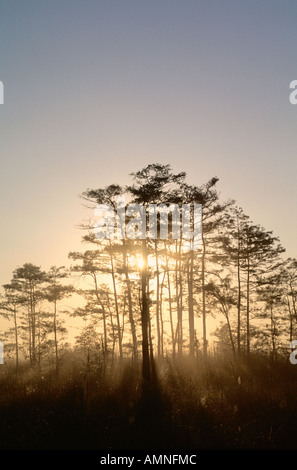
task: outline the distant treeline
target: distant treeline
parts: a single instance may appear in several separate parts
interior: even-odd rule
[[[278,237],[252,221],[234,201],[222,201],[216,187],[219,178],[213,178],[201,186],[188,185],[185,172],[174,174],[170,165],[152,164],[132,175],[132,184],[125,187],[113,184],[101,189],[87,189],[81,196],[93,210],[100,203],[114,208],[115,224],[117,213],[117,198],[122,195],[132,204],[140,204],[147,210],[149,204],[202,204],[202,243],[199,249],[185,249],[187,239],[172,237],[172,215],[168,215],[169,231],[168,238],[118,239],[113,238],[97,239],[94,230],[96,216],[91,218],[89,224],[80,226],[85,230],[82,242],[85,248],[80,252],[70,252],[71,268],[53,267],[47,272],[29,262],[15,269],[11,281],[5,285],[1,303],[1,315],[10,320],[12,325],[3,338],[6,353],[14,356],[17,367],[20,357],[29,359],[32,364],[39,364],[51,356],[58,372],[60,355],[65,348],[65,299],[79,295],[85,300],[82,306],[70,310],[67,314],[84,318],[87,324],[78,336],[76,346],[88,351],[96,351],[104,363],[129,357],[135,362],[142,361],[144,377],[149,377],[151,370],[150,358],[168,355],[172,357],[207,355],[209,348],[208,318],[216,319],[218,324],[214,337],[217,347],[229,351],[236,359],[260,350],[275,360],[297,335],[297,259],[286,259]],[[84,287],[77,288],[73,279],[78,275],[85,280]],[[130,223],[131,213],[125,217],[125,223]]]

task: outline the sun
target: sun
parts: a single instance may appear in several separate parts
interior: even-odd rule
[[[137,264],[140,270],[142,270],[144,268],[145,264],[144,259],[142,255],[139,255],[137,259]]]

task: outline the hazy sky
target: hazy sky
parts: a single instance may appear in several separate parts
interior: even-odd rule
[[[219,177],[218,188],[224,199],[235,198],[255,223],[259,223],[279,236],[289,256],[297,256],[295,245],[297,222],[295,206],[297,199],[296,170],[297,124],[297,107],[289,103],[289,83],[297,78],[297,0],[287,0],[116,0],[0,0],[0,79],[4,84],[5,103],[0,105],[1,251],[0,284],[11,281],[12,270],[28,261],[45,267],[67,263],[68,251],[79,248],[81,233],[75,226],[90,215],[78,195],[87,188],[103,187],[112,183],[129,183],[128,174],[154,162],[170,163],[174,171],[187,171],[189,183],[202,184],[215,175]]]

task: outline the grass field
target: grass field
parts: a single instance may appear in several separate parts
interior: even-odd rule
[[[266,357],[252,357],[248,364],[243,362],[238,369],[226,356],[192,363],[185,359],[174,362],[168,359],[158,365],[158,379],[152,385],[142,388],[139,369],[128,364],[104,373],[96,366],[86,368],[70,362],[64,365],[57,377],[54,371],[33,369],[23,364],[16,375],[12,366],[2,365],[0,380],[0,449],[69,450],[73,449],[88,450],[153,449],[157,450],[218,449],[297,449],[297,435],[295,431],[297,416],[297,368],[284,360],[274,364]]]

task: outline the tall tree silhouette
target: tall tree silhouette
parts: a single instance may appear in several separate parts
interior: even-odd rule
[[[139,204],[145,208],[146,214],[148,214],[148,208],[150,204],[171,204],[176,198],[176,188],[180,188],[180,185],[184,182],[185,176],[184,172],[176,174],[172,173],[170,165],[155,164],[151,164],[136,173],[132,173],[133,180],[133,184],[126,188],[132,199],[132,203]],[[142,248],[143,266],[141,274],[142,280],[142,310],[141,314],[142,324],[142,344],[143,366],[143,378],[150,381],[151,372],[149,356],[149,349],[152,353],[152,343],[149,347],[148,332],[150,320],[149,302],[148,295],[149,290],[148,285],[147,267],[148,251],[148,243],[146,237],[149,227],[145,226],[145,236],[142,241]],[[161,228],[160,223],[160,218],[157,233],[160,233]]]
[[[220,233],[224,228],[226,211],[235,201],[231,201],[221,202],[219,196],[216,185],[219,180],[217,177],[213,177],[205,184],[199,187],[194,185],[190,185],[186,183],[183,184],[182,200],[187,203],[196,203],[202,205],[202,248],[201,252],[195,252],[195,257],[197,261],[201,266],[200,270],[200,277],[202,297],[202,318],[203,340],[203,350],[205,357],[207,354],[208,343],[207,338],[207,307],[206,298],[207,292],[206,288],[207,264],[217,260],[218,256],[218,244],[221,240]],[[190,350],[193,350],[193,340],[194,336],[193,327],[193,318],[194,314],[192,305],[190,304],[189,314],[190,334]],[[189,278],[190,283],[193,283],[193,272],[191,272]]]
[[[56,369],[56,374],[60,373],[59,372],[59,345],[58,334],[65,333],[66,329],[62,327],[61,321],[58,317],[58,304],[67,297],[68,297],[72,294],[74,290],[71,285],[62,285],[61,280],[66,278],[68,274],[63,266],[60,267],[52,266],[50,270],[47,275],[48,279],[48,284],[43,291],[43,297],[51,304],[53,304],[53,311],[52,328],[54,336],[55,361]]]
[[[124,285],[127,290],[128,306],[129,319],[133,343],[133,352],[134,358],[137,362],[138,356],[138,348],[135,322],[133,312],[132,285],[133,280],[131,280],[129,273],[128,259],[131,248],[131,242],[123,234],[119,242],[113,241],[111,244],[110,241],[106,244],[108,252],[110,256],[111,266],[111,272],[117,313],[118,325],[118,333],[120,334],[119,327],[119,310],[117,297],[116,274],[114,267],[115,254],[122,254],[122,269],[121,271],[124,277]],[[111,220],[112,228],[116,227],[120,232],[125,225],[126,225],[125,206],[118,210],[118,197],[124,195],[124,191],[120,185],[112,184],[105,188],[93,189],[88,189],[81,195],[84,199],[96,205],[107,205],[113,209],[113,214],[114,218]],[[93,233],[92,235],[84,237],[85,240],[94,243],[99,243]],[[122,348],[120,344],[120,354],[122,354]],[[87,225],[86,229],[91,229]]]
[[[241,354],[241,345],[242,315],[241,316],[244,292],[243,283],[243,266],[246,260],[245,247],[245,236],[249,221],[249,217],[243,212],[242,208],[233,205],[228,208],[225,220],[225,232],[222,236],[223,249],[227,258],[226,261],[230,268],[234,267],[234,280],[237,285],[237,353],[239,358]]]
[[[250,356],[250,307],[251,289],[256,289],[259,282],[263,285],[264,282],[268,286],[273,282],[275,271],[281,266],[282,262],[280,256],[285,250],[281,245],[278,237],[274,237],[271,231],[267,231],[261,226],[252,224],[248,224],[244,229],[244,243],[243,247],[244,259],[243,267],[246,277],[246,324],[247,346],[247,355]]]
[[[16,280],[12,280],[10,284],[3,285],[4,291],[4,297],[0,303],[0,314],[8,320],[13,319],[13,333],[15,346],[16,366],[16,372],[18,372],[19,362],[19,321],[20,309],[23,307],[27,300],[23,293],[20,290],[20,286]]]
[[[38,326],[40,314],[37,307],[43,296],[42,293],[42,287],[48,280],[46,273],[38,266],[36,266],[30,263],[26,263],[21,267],[15,269],[13,273],[13,279],[12,281],[22,295],[26,299],[29,343],[29,354],[31,363],[34,364],[37,362],[37,350],[38,330]]]

